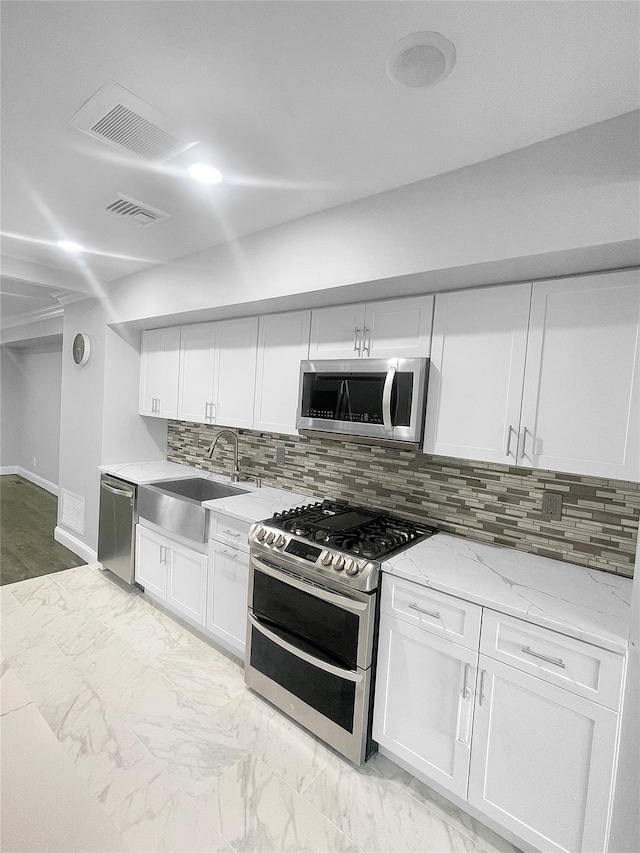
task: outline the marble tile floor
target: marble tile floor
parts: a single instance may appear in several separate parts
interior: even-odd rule
[[[353,767],[244,687],[241,665],[141,596],[92,566],[84,566],[4,586],[0,589],[2,673],[17,681],[27,697],[23,700],[43,720],[57,743],[59,756],[106,818],[124,851],[223,851],[240,853],[258,851],[370,851],[442,853],[514,853],[515,848],[380,755],[360,769]],[[38,809],[31,809],[31,841],[2,849],[33,853],[50,848],[33,846]],[[65,853],[82,852],[70,837]],[[104,849],[113,849],[113,838],[108,837]]]

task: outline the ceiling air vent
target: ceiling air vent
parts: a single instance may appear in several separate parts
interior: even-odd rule
[[[185,150],[195,143],[180,140],[169,119],[157,110],[115,82],[109,81],[98,90],[72,117],[69,124],[79,130],[119,150],[127,150],[152,161],[160,161],[168,159]]]
[[[118,193],[108,199],[104,206],[104,210],[108,213],[128,222],[132,222],[141,227],[148,227],[170,217],[171,214],[152,207],[127,196]]]

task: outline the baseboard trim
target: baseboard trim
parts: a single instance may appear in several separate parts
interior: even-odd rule
[[[91,549],[84,543],[71,534],[56,525],[54,532],[54,539],[89,564],[97,564],[97,552]]]
[[[13,474],[20,476],[56,496],[59,496],[59,486],[43,477],[42,477],[19,466],[6,466],[0,468],[0,475]]]

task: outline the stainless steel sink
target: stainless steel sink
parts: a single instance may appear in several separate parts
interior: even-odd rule
[[[167,531],[197,542],[204,542],[208,539],[209,513],[202,505],[204,502],[247,493],[246,490],[202,478],[195,477],[179,480],[163,481],[140,486],[138,490],[138,515],[152,522]]]

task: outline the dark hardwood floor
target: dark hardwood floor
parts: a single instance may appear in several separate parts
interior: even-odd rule
[[[57,497],[17,475],[1,475],[0,480],[0,584],[4,585],[82,565],[85,562],[53,539],[57,516]]]

